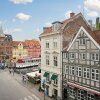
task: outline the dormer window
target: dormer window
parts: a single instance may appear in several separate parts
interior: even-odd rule
[[[52,23],[53,27],[52,25],[52,31],[57,31],[60,27],[62,23],[58,21]]]

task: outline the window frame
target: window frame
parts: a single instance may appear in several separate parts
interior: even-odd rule
[[[59,56],[55,55],[53,57],[53,65],[57,67],[58,65],[58,57]]]
[[[46,64],[46,65],[50,65],[50,55],[48,54],[46,54],[46,60],[45,58]]]

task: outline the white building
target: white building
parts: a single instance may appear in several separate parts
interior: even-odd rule
[[[62,22],[57,21],[53,23],[51,27],[45,27],[43,32],[40,36],[41,42],[41,84],[42,90],[44,86],[43,85],[44,79],[45,81],[45,91],[47,92],[48,96],[52,97],[53,96],[62,98],[62,56],[61,52],[64,47],[69,43],[71,39],[74,35],[75,34],[76,34],[80,27],[80,26],[84,26],[84,27],[88,25],[84,19],[81,13],[80,13],[76,15],[73,14],[75,13],[71,13],[70,16],[70,18]]]

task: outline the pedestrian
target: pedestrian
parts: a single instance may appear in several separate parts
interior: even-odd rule
[[[10,59],[8,62],[8,68],[10,75],[11,73],[11,69],[12,71],[11,66],[12,68],[12,63]]]
[[[15,71],[16,69],[16,63],[14,62],[12,62],[12,66],[13,76]]]

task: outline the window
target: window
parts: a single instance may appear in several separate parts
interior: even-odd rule
[[[64,74],[68,74],[68,66],[66,65],[64,65],[64,72],[63,70]]]
[[[46,55],[46,65],[50,65],[50,59],[49,55]]]
[[[91,79],[95,81],[99,81],[99,70],[97,69],[92,69],[91,72]]]
[[[81,77],[82,75],[82,68],[81,67],[77,67],[76,70],[76,76]]]
[[[80,53],[80,58],[81,60],[85,60],[86,58],[86,54],[84,53]]]
[[[69,86],[69,95],[74,98],[75,98],[75,89],[73,87]]]
[[[46,48],[49,48],[49,40],[46,40]]]
[[[58,60],[57,56],[54,56],[53,61],[54,59],[54,66],[58,66]]]
[[[99,61],[99,54],[96,53],[91,55],[91,59],[95,61]]]
[[[80,45],[85,45],[86,43],[86,39],[84,38],[80,38],[80,42],[79,40]]]
[[[54,39],[53,42],[53,48],[57,48],[57,39]]]
[[[74,75],[75,73],[75,67],[71,66],[70,69],[70,75]]]
[[[46,82],[49,82],[50,78],[50,75],[49,72],[46,78]]]
[[[88,68],[83,68],[83,77],[89,79],[90,77],[90,69]]]
[[[87,93],[87,100],[95,100],[94,94],[90,93]]]
[[[75,58],[75,54],[73,53],[71,53],[70,56],[71,59],[74,59]]]
[[[63,53],[63,58],[68,58],[68,53]]]
[[[58,83],[58,79],[57,77],[54,81],[54,85],[57,85]]]
[[[86,100],[84,95],[84,91],[82,90],[78,90],[77,93],[77,100]]]

